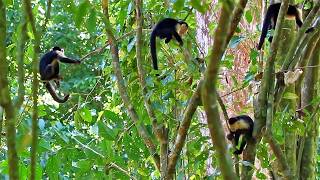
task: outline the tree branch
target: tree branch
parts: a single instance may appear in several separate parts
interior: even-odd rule
[[[218,158],[221,172],[224,179],[238,179],[233,169],[232,165],[232,161],[230,155],[228,154],[224,131],[220,120],[218,107],[217,103],[216,84],[217,80],[217,76],[219,69],[219,65],[222,57],[225,51],[227,44],[228,31],[230,28],[232,19],[230,14],[233,10],[233,2],[229,1],[224,1],[222,4],[221,12],[218,25],[216,30],[214,34],[214,42],[207,70],[206,69],[204,83],[202,90],[202,100],[207,117],[207,120],[212,142],[214,144],[218,154]]]
[[[160,169],[160,160],[159,156],[156,151],[156,147],[153,142],[144,125],[140,121],[138,115],[131,102],[127,92],[120,66],[119,59],[118,48],[115,36],[113,35],[112,28],[109,18],[108,9],[108,0],[103,0],[102,2],[102,6],[105,17],[105,23],[108,39],[111,49],[111,51],[113,62],[112,61],[113,69],[115,74],[119,92],[124,104],[128,111],[131,118],[135,124],[137,128],[139,133],[147,147],[155,162],[157,168]]]
[[[4,109],[5,113],[6,127],[7,151],[9,172],[9,178],[15,180],[19,179],[19,170],[17,153],[16,148],[16,135],[15,124],[16,116],[14,107],[11,99],[10,94],[8,79],[8,64],[6,60],[6,22],[6,8],[4,0],[0,0],[0,104]]]
[[[33,108],[32,117],[32,134],[31,155],[31,170],[30,179],[33,180],[36,178],[36,160],[38,140],[38,90],[39,86],[38,75],[38,55],[40,51],[40,34],[37,32],[36,27],[35,19],[32,12],[32,9],[30,0],[24,0],[24,4],[26,15],[27,13],[28,20],[31,26],[34,37],[33,56],[32,71],[33,75],[32,90]]]
[[[175,171],[175,167],[180,154],[183,147],[185,143],[186,138],[190,125],[192,118],[198,106],[200,105],[201,101],[201,95],[200,95],[202,84],[203,86],[203,80],[200,80],[195,91],[192,96],[184,113],[182,121],[178,130],[178,133],[171,153],[169,157],[168,170],[168,179],[172,179],[174,175]]]
[[[280,40],[281,31],[282,25],[284,21],[284,17],[287,11],[289,4],[289,0],[283,0],[280,8],[276,26],[273,40],[271,44],[270,55],[268,56],[265,70],[263,74],[260,91],[258,98],[259,108],[257,108],[257,115],[253,135],[255,138],[261,132],[262,128],[266,125],[266,131],[265,136],[268,141],[270,146],[277,158],[277,162],[281,165],[281,169],[286,179],[290,179],[290,170],[288,166],[284,155],[281,151],[280,147],[272,137],[272,124],[274,112],[274,93],[275,71],[275,62],[279,44]],[[259,137],[255,139],[260,139]]]
[[[296,50],[304,36],[308,36],[308,34],[306,35],[305,32],[307,28],[309,28],[314,18],[319,12],[320,5],[320,1],[317,1],[317,2],[307,17],[299,31],[295,37],[295,38],[291,45],[287,55],[281,69],[281,71],[285,71],[289,69],[289,67],[293,67],[297,64],[295,64],[291,61],[294,59],[294,56],[299,56],[302,54],[295,54]],[[280,84],[277,81],[275,91],[275,105],[279,104],[280,100],[281,101],[284,90],[285,87]]]
[[[18,71],[17,70],[18,78],[18,85],[19,83],[18,92],[18,96],[15,102],[15,107],[18,111],[23,103],[25,93],[24,78],[25,80],[24,61],[24,56],[25,44],[28,38],[27,35],[27,25],[26,14],[24,10],[22,12],[21,22],[20,24],[18,36],[20,36],[17,43],[17,56],[16,54],[17,59]]]

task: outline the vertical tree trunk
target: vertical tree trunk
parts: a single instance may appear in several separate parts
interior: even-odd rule
[[[7,76],[8,74],[8,64],[6,58],[6,10],[5,3],[1,0],[0,1],[0,104],[4,109],[5,113],[6,125],[7,151],[8,160],[9,168],[9,175],[10,179],[19,179],[18,172],[19,172],[17,152],[16,149],[16,143],[15,120],[16,116],[15,111],[10,95],[8,80]]]
[[[295,21],[285,21],[284,25],[282,29],[281,42],[282,46],[279,47],[279,53],[277,57],[280,66],[283,64],[283,61],[292,42],[295,37],[296,26]],[[296,159],[297,139],[297,135],[294,131],[290,130],[284,130],[284,134],[285,142],[284,146],[286,159],[288,163],[289,167],[291,173],[296,173]],[[286,113],[294,114],[297,106],[297,102],[296,99],[282,99],[281,103],[279,108],[282,110],[287,108],[288,110]],[[295,85],[293,84],[286,87],[285,93],[295,93]],[[294,0],[290,0],[289,3],[292,4],[294,3]],[[293,174],[293,178],[295,175]]]
[[[317,150],[318,126],[319,125],[318,120],[319,116],[316,116],[311,119],[306,119],[305,122],[310,121],[310,123],[307,127],[307,131],[304,143],[302,146],[304,147],[301,161],[300,176],[304,179],[316,179],[316,170],[317,160],[316,156]],[[319,107],[309,106],[312,100],[317,97],[317,93],[319,93],[316,88],[317,83],[314,82],[319,82],[319,66],[314,68],[308,68],[306,69],[304,82],[302,90],[302,107],[306,107],[307,111],[311,114],[315,113]],[[317,44],[314,51],[309,63],[309,66],[318,66],[320,63],[320,40],[318,40]]]

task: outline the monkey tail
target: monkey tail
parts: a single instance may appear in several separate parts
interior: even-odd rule
[[[272,11],[269,9],[268,9],[265,17],[263,23],[262,32],[260,38],[259,43],[257,47],[258,50],[261,50],[263,44],[267,35],[268,30],[271,24],[272,15]]]
[[[45,86],[46,87],[48,91],[51,95],[54,100],[59,103],[65,103],[68,99],[70,95],[69,94],[65,95],[63,99],[59,97],[52,86],[49,81],[48,82],[44,82]]]
[[[153,68],[156,70],[158,70],[157,58],[156,49],[156,32],[154,31],[152,31],[150,39],[150,45],[152,60],[153,64]]]

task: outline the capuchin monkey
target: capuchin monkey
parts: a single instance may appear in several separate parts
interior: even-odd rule
[[[234,117],[233,117],[228,120],[228,125],[230,132],[227,136],[227,139],[231,141],[234,139],[235,141],[236,150],[233,153],[238,155],[242,153],[247,142],[249,140],[252,138],[252,135],[254,124],[253,120],[248,116],[246,115],[242,115]],[[238,143],[239,145],[239,139],[241,135],[242,137],[242,141],[239,149],[237,149]]]
[[[275,28],[277,21],[277,19],[279,12],[281,4],[282,3],[276,3],[271,5],[270,5],[267,10],[267,12],[264,19],[262,30],[259,43],[257,47],[258,50],[261,50],[263,44],[268,32],[268,30],[272,29],[276,29]],[[302,14],[301,9],[300,9],[295,5],[289,5],[287,12],[285,16],[286,19],[295,20],[297,25],[300,27],[301,27],[303,23],[302,18]],[[268,40],[271,44],[273,38],[271,35],[268,39]]]
[[[55,90],[50,82],[52,80],[56,83],[57,87],[60,87],[60,81],[62,78],[59,74],[59,62],[68,63],[79,64],[82,62],[78,60],[74,60],[69,58],[64,55],[64,51],[62,48],[58,47],[53,47],[51,50],[42,56],[40,61],[39,68],[42,82],[43,81],[45,85],[45,86],[55,101],[59,103],[63,103],[67,101],[69,97],[69,93],[62,98],[60,98],[57,94]]]
[[[182,36],[186,33],[187,33],[188,28],[188,24],[186,22],[170,18],[165,18],[156,24],[151,34],[150,40],[150,44],[151,54],[153,62],[153,69],[158,70],[157,56],[156,51],[156,37],[158,37],[161,39],[165,39],[165,44],[169,43],[172,38],[176,39],[179,42],[180,46],[183,46],[183,42],[181,36]],[[156,75],[159,76],[159,74]]]

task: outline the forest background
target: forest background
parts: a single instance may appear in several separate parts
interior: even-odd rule
[[[21,179],[167,179],[249,179],[253,177],[257,179],[281,178],[288,179],[314,179],[320,176],[319,169],[319,91],[320,29],[308,34],[304,33],[319,16],[320,1],[316,0],[283,0],[275,30],[272,44],[266,42],[263,51],[257,51],[256,47],[261,31],[261,25],[268,6],[275,1],[257,0],[223,0],[219,1],[177,0],[158,1],[154,0],[109,0],[96,1],[92,0],[60,1],[45,0],[29,1],[0,0],[0,174],[0,178]],[[55,45],[64,48],[67,56],[83,61],[80,65],[61,64],[61,73],[64,78],[59,89],[60,94],[71,92],[71,98],[64,104],[55,103],[39,79],[38,66],[40,57]],[[189,26],[188,34],[183,38],[184,46],[180,48],[174,40],[168,44],[158,41],[158,56],[160,71],[152,71],[150,51],[150,34],[154,25],[165,17],[185,20]],[[232,145],[225,138],[228,129],[225,123],[227,118],[248,113],[255,121],[253,136],[242,155],[234,157]],[[300,28],[295,27],[295,22],[283,19],[289,4],[300,3],[303,11],[304,25]],[[278,77],[299,69],[303,72],[295,82],[284,85]],[[162,79],[157,78],[156,73],[161,73]]]

